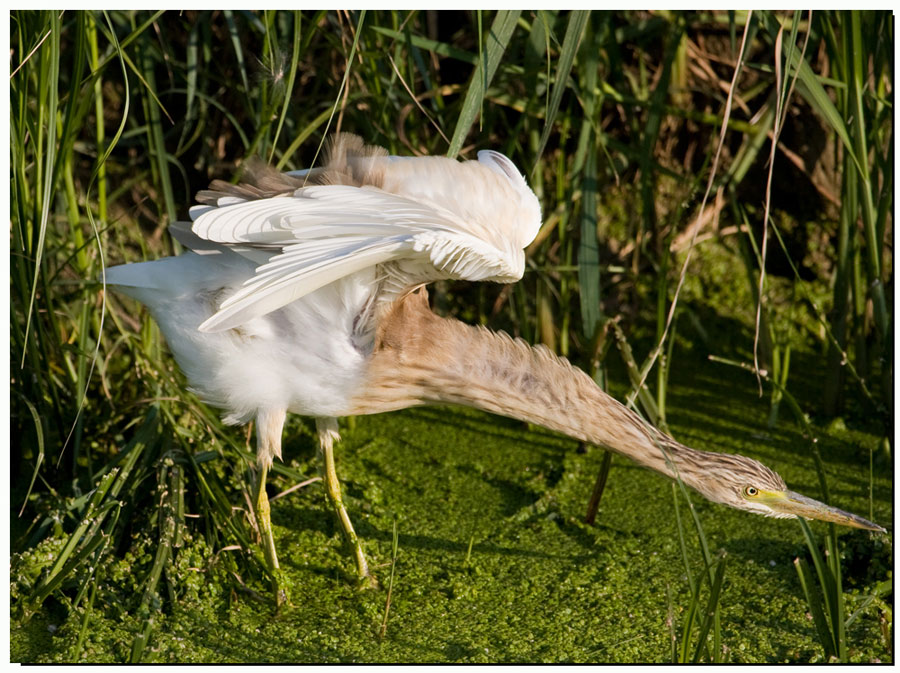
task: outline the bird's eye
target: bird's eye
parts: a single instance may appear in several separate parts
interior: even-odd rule
[[[759,493],[758,489],[752,486],[746,486],[744,489],[744,495],[750,497],[756,497]]]

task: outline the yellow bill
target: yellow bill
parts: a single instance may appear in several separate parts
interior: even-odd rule
[[[831,522],[846,526],[880,532],[886,532],[884,528],[863,518],[856,515],[839,509],[792,491],[766,492],[761,500],[766,505],[775,512],[782,515],[788,515]]]

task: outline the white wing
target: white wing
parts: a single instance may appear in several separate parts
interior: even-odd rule
[[[521,278],[524,268],[523,250],[501,250],[471,233],[471,228],[455,214],[439,206],[371,188],[332,185],[301,188],[291,196],[249,201],[197,212],[192,231],[199,237],[214,242],[271,250],[273,255],[240,290],[223,302],[218,312],[200,326],[201,331],[217,331],[231,328],[281,307],[317,289],[363,269],[393,261],[404,262],[403,270],[410,270],[410,285],[444,278],[511,282]]]

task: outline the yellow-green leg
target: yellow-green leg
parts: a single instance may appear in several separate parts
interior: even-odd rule
[[[275,456],[281,457],[281,438],[286,412],[282,410],[263,410],[257,414],[257,462],[258,472],[254,503],[256,519],[267,569],[271,578],[274,598],[277,609],[287,602],[288,598],[277,556],[271,517],[270,503],[265,488],[268,470]]]
[[[363,586],[377,586],[377,580],[370,572],[361,543],[354,529],[342,500],[340,484],[336,472],[334,460],[333,444],[339,437],[336,418],[318,418],[317,423],[327,496],[341,525],[345,537],[353,553],[356,565],[359,582]]]
[[[283,585],[280,568],[277,556],[271,518],[270,506],[265,487],[268,466],[264,464],[259,467],[256,496],[254,504],[256,509],[256,516],[264,555],[267,567],[271,577],[273,594],[275,599],[276,608],[280,608],[287,600],[287,592]]]

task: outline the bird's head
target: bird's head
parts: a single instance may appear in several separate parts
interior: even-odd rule
[[[692,486],[710,500],[762,515],[781,518],[800,517],[832,522],[846,526],[882,532],[886,529],[861,517],[841,510],[789,490],[784,481],[777,473],[755,460],[741,456],[722,454],[709,454],[717,457],[703,466],[703,479],[693,481]]]

